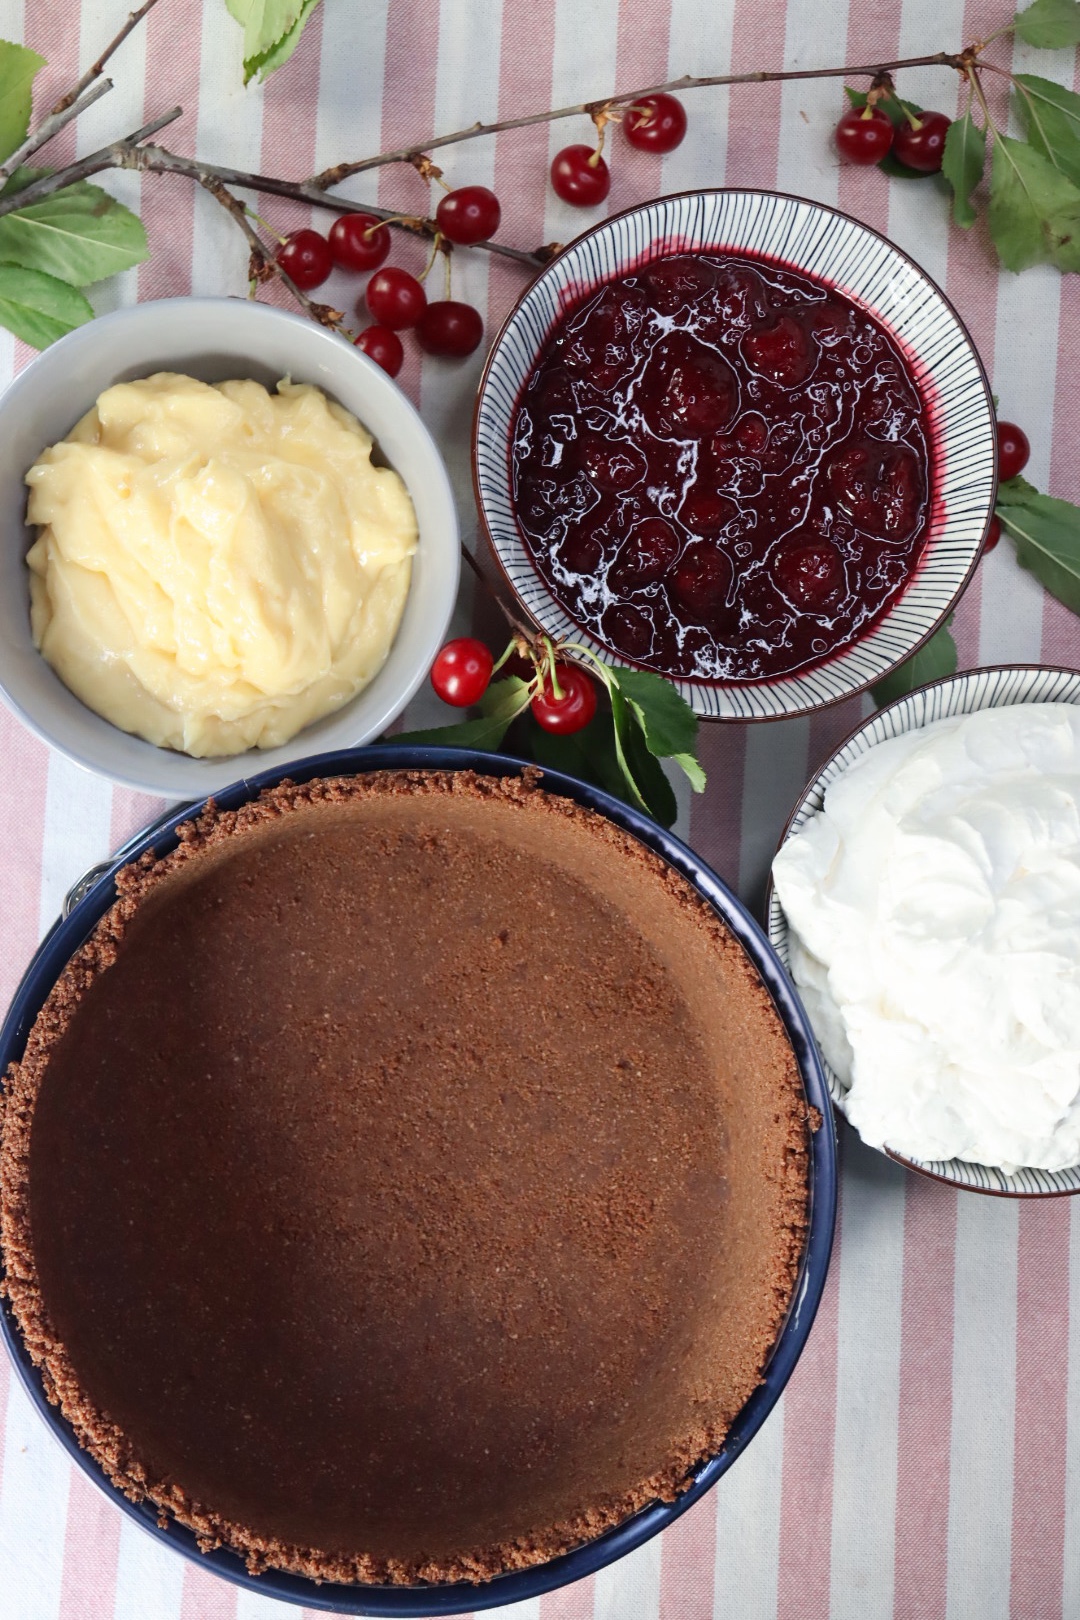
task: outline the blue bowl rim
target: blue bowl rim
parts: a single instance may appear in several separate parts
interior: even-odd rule
[[[193,1532],[171,1520],[163,1527],[150,1503],[132,1503],[109,1480],[44,1393],[40,1374],[26,1351],[7,1297],[0,1301],[0,1330],[18,1377],[40,1415],[74,1461],[117,1506],[153,1536],[198,1565],[258,1594],[318,1610],[357,1616],[431,1617],[474,1612],[534,1597],[587,1576],[641,1545],[687,1511],[729,1468],[772,1410],[802,1351],[822,1295],[831,1251],[837,1204],[837,1150],[832,1108],[812,1032],[799,998],[760,926],[722,880],[680,839],[630,807],[576,778],[544,769],[543,786],[602,814],[637,838],[688,879],[722,916],[757,968],[791,1039],[809,1103],[823,1116],[810,1144],[810,1221],[796,1292],[761,1382],[733,1422],[721,1450],[699,1467],[690,1486],[672,1503],[654,1502],[600,1536],[551,1561],[480,1584],[369,1586],[323,1583],[272,1569],[253,1577],[234,1553],[224,1548],[199,1552]],[[126,843],[68,914],[46,933],[17,989],[0,1032],[0,1076],[22,1055],[32,1023],[65,964],[115,900],[115,873],[148,850],[160,855],[177,846],[177,826],[199,814],[211,800],[176,807]],[[232,810],[286,779],[302,784],[315,778],[390,769],[470,770],[489,775],[516,775],[535,767],[513,756],[460,749],[387,743],[317,755],[241,779],[211,798],[219,809]]]

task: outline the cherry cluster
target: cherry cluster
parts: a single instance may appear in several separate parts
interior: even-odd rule
[[[341,214],[325,237],[310,227],[293,232],[279,247],[276,261],[297,286],[307,292],[323,284],[335,267],[358,273],[370,273],[366,288],[356,304],[357,314],[372,321],[356,338],[356,346],[392,376],[398,375],[405,355],[399,332],[412,328],[422,349],[433,356],[463,357],[475,352],[483,336],[483,319],[472,305],[451,299],[429,301],[422,280],[396,266],[385,264],[392,243],[387,223],[365,213]],[[454,244],[470,245],[492,236],[500,224],[501,208],[495,195],[484,186],[466,186],[446,193],[437,207],[435,219],[437,233]]]
[[[560,150],[552,161],[550,172],[553,189],[562,200],[572,205],[586,207],[598,205],[608,197],[611,181],[610,168],[603,156],[601,146],[594,148],[584,144],[574,144]],[[622,128],[630,145],[642,151],[665,154],[675,149],[685,136],[687,125],[686,113],[680,101],[668,94],[662,92],[640,98],[629,108],[622,120]]]
[[[914,111],[904,107],[904,120],[896,125],[880,107],[869,101],[863,108],[850,108],[838,122],[835,133],[836,144],[841,157],[849,163],[866,166],[877,164],[890,155],[907,168],[919,174],[932,174],[941,171],[947,134],[952,121],[944,114],[934,111]]]
[[[564,660],[536,663],[533,694],[528,705],[541,727],[554,734],[571,735],[583,729],[594,717],[597,707],[596,685],[581,668]],[[456,707],[467,707],[479,702],[487,690],[496,666],[491,650],[475,637],[459,637],[447,643],[436,656],[429,675],[433,689],[444,702]]]

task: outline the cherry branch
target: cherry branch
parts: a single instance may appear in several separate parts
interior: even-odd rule
[[[614,107],[626,106],[646,96],[701,88],[827,78],[868,77],[919,66],[943,66],[964,74],[978,47],[960,53],[941,52],[871,65],[850,65],[814,69],[762,70],[745,73],[707,76],[690,75],[600,99],[488,123],[478,122],[459,130],[355,162],[335,165],[312,177],[309,185],[318,190],[326,190],[352,175],[393,163],[412,163],[433,150],[486,135],[579,116],[594,118]]]
[[[229,192],[219,179],[209,174],[195,174],[196,180],[230,215],[248,240],[251,253],[251,276],[254,283],[277,278],[314,321],[349,337],[343,327],[344,315],[330,306],[313,300],[297,285],[278,262],[272,250],[268,248],[252,225],[243,203]]]
[[[96,60],[77,82],[51,109],[50,117],[61,114],[71,106],[96,79],[100,78],[108,61],[120,46],[154,6],[158,0],[144,0],[143,4],[130,13],[125,23]]]
[[[0,166],[0,183],[9,178],[41,147],[51,140],[66,126],[113,88],[113,80],[105,78],[88,89],[77,99],[53,110],[13,153]]]
[[[60,170],[45,175],[5,197],[0,197],[0,217],[38,202],[55,192],[105,170],[139,167],[135,159],[140,149],[138,144],[181,116],[183,108],[176,106],[128,135]]]
[[[360,214],[387,221],[409,233],[430,240],[436,236],[437,228],[433,219],[401,214],[391,209],[329,196],[313,182],[295,182],[184,157],[159,146],[140,145],[138,158],[125,166],[151,171],[186,174],[202,182],[209,178],[226,185],[302,202],[340,214]],[[471,244],[536,269],[542,267],[552,256],[552,249],[540,249],[530,252],[492,241]]]
[[[38,126],[29,133],[25,141],[0,166],[0,183],[7,179],[35,152],[50,141],[67,125],[113,88],[111,79],[102,79],[105,66],[119,47],[157,2],[157,0],[144,0],[143,4],[130,14],[122,27],[94,62],[71,88],[58,100]]]

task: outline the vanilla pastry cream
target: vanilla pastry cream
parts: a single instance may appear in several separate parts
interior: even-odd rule
[[[865,1141],[923,1161],[959,1158],[1011,1170],[1018,1166],[1058,1169],[1080,1164],[1080,707],[1053,703],[1014,705],[942,720],[876,745],[830,785],[822,811],[784,845],[773,864],[774,881],[791,929],[791,967],[827,1060],[850,1089],[844,1107]]]
[[[199,757],[274,747],[356,695],[382,667],[403,613],[418,534],[414,509],[399,474],[371,463],[372,438],[354,417],[315,387],[282,381],[274,394],[250,379],[209,385],[182,375],[163,373],[108,388],[65,440],[45,450],[28,473],[28,521],[41,529],[28,555],[33,641],[67,686],[89,707],[125,731]]]

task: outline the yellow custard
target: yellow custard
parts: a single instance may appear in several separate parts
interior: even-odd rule
[[[382,667],[403,614],[417,539],[415,511],[400,476],[371,462],[372,438],[354,417],[315,387],[282,381],[274,394],[249,379],[208,385],[187,376],[162,373],[107,389],[65,440],[45,450],[28,473],[28,521],[41,529],[28,555],[33,641],[67,686],[90,708],[125,731],[198,757],[275,747],[358,693]]]

